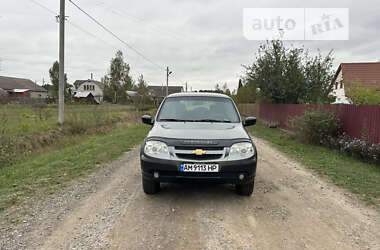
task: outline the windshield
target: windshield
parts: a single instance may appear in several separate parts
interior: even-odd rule
[[[203,96],[190,96],[188,97],[171,97],[165,100],[160,110],[157,120],[160,121],[178,121],[201,122],[217,122],[236,123],[240,122],[240,119],[232,100],[227,98]]]

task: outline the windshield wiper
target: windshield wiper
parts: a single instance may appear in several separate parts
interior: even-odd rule
[[[191,122],[192,120],[177,119],[171,118],[161,118],[163,119],[159,119],[159,121],[172,122]]]
[[[166,122],[206,122],[223,123],[231,123],[231,121],[229,120],[224,120],[208,119],[191,120],[180,119],[170,118],[161,118],[163,119],[159,119],[159,121]]]
[[[194,122],[208,122],[223,123],[231,123],[231,121],[229,120],[224,120],[208,119],[202,119],[198,120],[194,120]]]

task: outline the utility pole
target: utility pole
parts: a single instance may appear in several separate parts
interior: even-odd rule
[[[172,71],[169,71],[169,67],[167,67],[166,74],[167,72],[166,86],[167,84],[166,89],[166,96],[168,96],[169,92],[168,91],[168,87],[169,75],[172,74]]]
[[[59,19],[60,23],[59,28],[60,32],[59,41],[59,89],[58,93],[59,101],[58,124],[63,125],[64,121],[64,99],[65,83],[64,62],[64,53],[65,37],[64,39],[65,31],[65,0],[60,0],[60,14]]]

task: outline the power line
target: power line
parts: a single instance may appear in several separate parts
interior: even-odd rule
[[[182,41],[188,41],[190,38],[185,34],[177,31],[169,30],[165,27],[159,25],[148,23],[146,19],[133,15],[121,9],[116,10],[112,7],[109,5],[107,6],[106,2],[101,2],[95,6],[103,5],[103,3],[106,7],[106,11],[108,11],[117,16],[138,22],[143,24],[149,29],[152,31],[158,32],[161,36],[164,33],[174,39],[176,39]]]
[[[136,49],[134,47],[123,40],[109,29],[101,23],[98,21],[84,10],[71,0],[68,1],[75,6],[78,9],[87,16],[98,25],[103,29],[110,34],[115,38],[132,50],[141,57],[152,64],[161,69],[164,70],[164,68],[151,60],[144,55]]]
[[[178,33],[173,32],[166,29],[160,28],[160,27],[156,25],[148,24],[148,28],[153,31],[159,32],[159,34],[162,34],[164,32],[172,38],[183,41],[186,40],[188,40],[188,38],[186,38],[182,35]],[[118,17],[128,18],[133,20],[145,24],[143,25],[147,25],[145,20],[141,18],[134,16],[122,10],[117,10],[110,8],[108,8],[109,11],[115,15],[120,16]]]
[[[67,22],[72,26],[91,37],[95,38],[112,47],[114,48],[116,47],[106,41],[95,35],[86,30],[77,24],[71,21],[66,19]],[[48,12],[52,14],[56,17],[59,17],[59,15],[54,11],[40,3],[34,0],[28,0],[31,2],[37,5]]]
[[[66,21],[72,26],[81,31],[89,36],[90,36],[97,39],[102,42],[110,46],[111,47],[115,48],[115,46],[108,42],[93,34],[86,30],[80,26],[68,20]]]
[[[35,4],[49,12],[56,16],[57,16],[57,13],[54,11],[45,6],[38,2],[34,0],[28,0],[31,2]]]

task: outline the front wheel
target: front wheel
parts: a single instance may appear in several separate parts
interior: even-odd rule
[[[144,178],[142,178],[143,191],[147,194],[150,195],[158,193],[160,190],[160,183],[155,181]]]
[[[251,180],[253,181],[247,183],[241,184],[236,184],[236,190],[237,194],[244,196],[251,196],[253,192],[254,188],[254,180]]]

